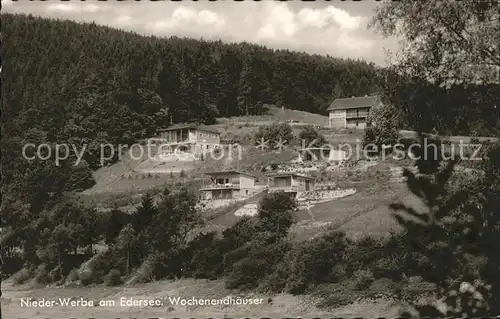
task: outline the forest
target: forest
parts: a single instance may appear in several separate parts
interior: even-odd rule
[[[152,135],[159,128],[178,122],[193,122],[214,123],[219,116],[233,116],[262,113],[265,103],[322,114],[335,97],[370,94],[378,91],[382,79],[378,67],[369,63],[273,49],[246,43],[230,44],[189,39],[147,37],[98,25],[46,19],[25,15],[4,14],[2,18],[3,31],[2,48],[4,82],[3,86],[2,133],[2,245],[10,255],[22,249],[21,263],[30,267],[57,263],[62,274],[63,256],[70,256],[103,234],[85,234],[85,229],[94,229],[99,232],[102,217],[91,208],[82,208],[67,195],[93,186],[92,170],[98,167],[98,152],[101,144],[127,144]],[[26,143],[68,144],[78,147],[87,146],[83,161],[75,167],[72,155],[57,167],[54,162],[38,159],[27,161],[21,154]]]
[[[38,136],[50,141],[92,144],[91,141],[110,143],[130,143],[154,133],[156,129],[169,124],[190,121],[214,123],[216,117],[226,117],[261,113],[266,103],[293,109],[326,114],[326,109],[335,97],[366,95],[379,91],[382,80],[380,70],[372,63],[272,49],[246,43],[230,44],[172,37],[166,38],[149,37],[96,25],[46,19],[30,16],[5,14],[2,18],[5,31],[3,54],[6,58],[4,69],[10,81],[6,82],[4,92],[6,133],[10,136]],[[86,159],[92,162],[90,154]]]

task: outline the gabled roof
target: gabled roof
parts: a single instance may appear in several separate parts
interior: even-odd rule
[[[334,100],[332,104],[328,107],[327,111],[336,110],[340,110],[358,108],[368,107],[372,107],[376,105],[380,102],[380,98],[376,95],[371,96],[344,98]]]
[[[216,130],[202,125],[199,125],[195,123],[189,123],[185,124],[179,123],[181,124],[175,124],[170,126],[166,128],[159,129],[159,131],[164,131],[162,132],[182,129],[193,129],[217,134],[221,134]]]
[[[255,176],[248,173],[243,172],[235,170],[224,170],[220,171],[215,171],[203,173],[206,175],[213,176],[224,174],[231,174],[244,175],[250,177],[255,178]]]
[[[309,176],[296,173],[278,173],[276,174],[270,175],[268,176],[272,178],[277,177],[288,177],[292,176],[293,177],[297,177],[314,180],[315,178]]]

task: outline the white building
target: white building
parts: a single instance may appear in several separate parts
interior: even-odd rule
[[[282,173],[269,176],[269,192],[282,192],[289,193],[292,197],[297,198],[297,195],[304,192],[313,191],[315,183],[315,178],[295,173]]]
[[[158,147],[157,159],[168,161],[171,157],[178,161],[179,160],[192,160],[198,158],[202,154],[215,148],[220,147],[220,133],[210,128],[193,124],[176,124],[164,129],[159,130],[158,136],[149,139],[150,143],[157,145]]]
[[[234,199],[243,199],[253,194],[259,189],[255,184],[256,179],[255,176],[235,170],[229,170],[225,171],[220,171],[205,173],[211,178],[200,190],[203,199],[207,200]]]

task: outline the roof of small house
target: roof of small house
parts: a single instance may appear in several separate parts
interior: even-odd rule
[[[334,100],[332,104],[328,108],[329,111],[334,110],[338,110],[351,109],[367,107],[372,107],[380,102],[380,97],[376,95],[371,96],[357,97],[346,98],[342,98]]]
[[[214,171],[203,173],[206,175],[213,176],[225,174],[231,174],[244,175],[250,177],[255,178],[255,176],[251,174],[243,172],[236,170],[223,170],[219,171]]]
[[[272,178],[279,177],[288,177],[293,176],[291,177],[296,177],[313,180],[316,178],[312,177],[309,176],[290,172],[292,173],[279,173],[270,175],[268,176]]]
[[[166,128],[163,128],[158,131],[169,131],[181,129],[191,129],[208,132],[217,134],[221,135],[220,134],[217,130],[201,125],[194,123],[181,123],[177,124],[174,124]]]

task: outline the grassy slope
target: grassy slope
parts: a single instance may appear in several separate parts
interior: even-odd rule
[[[268,316],[325,316],[329,315],[354,317],[383,316],[397,315],[398,307],[388,300],[380,299],[375,302],[366,300],[356,301],[349,305],[328,311],[315,307],[316,302],[308,296],[293,296],[286,294],[272,296],[274,302],[256,306],[230,306],[226,308],[212,306],[188,308],[180,306],[169,306],[166,296],[173,296],[213,298],[239,294],[226,290],[220,281],[190,280],[182,280],[171,282],[165,281],[130,287],[111,288],[97,287],[88,289],[70,288],[59,289],[51,288],[27,289],[20,287],[14,288],[4,281],[2,285],[6,291],[1,298],[6,318],[15,317],[35,318],[46,317],[111,317],[178,316]],[[362,210],[372,208],[339,228],[350,234],[384,234],[395,227],[390,211],[385,201],[401,191],[402,184],[389,186],[376,184],[372,187],[364,188],[354,195],[330,202],[317,205],[312,211],[315,221],[339,222]],[[91,308],[21,308],[18,301],[22,297],[33,297],[40,298],[81,297],[94,299],[117,299],[121,297],[158,298],[165,300],[165,306],[160,308],[97,307]],[[250,148],[238,163],[225,161],[222,166],[219,162],[207,161],[196,167],[188,178],[199,178],[204,171],[223,167],[256,170],[272,162],[284,162],[294,157],[295,153],[291,151],[283,153],[261,152]],[[252,117],[236,119],[214,126],[222,132],[243,136],[251,136],[256,127],[241,124],[237,121],[261,121],[261,125],[277,118],[272,116]],[[298,212],[298,217],[302,222],[292,230],[296,236],[305,239],[328,229],[328,227],[306,227],[312,223],[310,215],[306,212]],[[303,121],[319,125],[328,118],[302,112],[286,110],[281,119]],[[327,139],[332,143],[355,143],[361,136],[360,132],[352,132],[334,133],[325,131]],[[119,175],[130,168],[121,163],[111,167],[106,174],[105,169],[98,172],[102,184],[109,181],[108,175]],[[99,195],[111,203],[113,195],[102,193],[88,195],[99,202]],[[122,192],[123,198],[138,198],[137,191]],[[405,195],[404,202],[419,203],[410,195]],[[253,294],[258,298],[263,298],[267,301],[268,295]],[[216,229],[226,225],[210,225]],[[157,182],[168,183],[168,178]],[[124,181],[115,183],[123,186]]]
[[[277,107],[271,106],[265,115],[251,116],[244,116],[228,118],[222,118],[218,120],[222,123],[234,123],[242,125],[260,125],[264,123],[271,123],[275,121],[296,121],[302,123],[307,123],[313,125],[318,125],[323,127],[328,125],[328,116],[325,116],[317,114],[301,111],[287,109],[283,110]]]
[[[140,164],[148,157],[146,153],[142,159],[135,159],[131,157],[128,151],[125,151],[121,161],[113,165],[101,168],[94,173],[96,184],[93,188],[85,191],[84,194],[114,193],[135,192],[162,185],[172,180],[169,175],[157,179],[131,180],[123,179],[122,176],[126,173],[131,171]],[[250,119],[252,123],[259,125],[271,123],[275,120],[285,121],[291,120],[318,125],[326,125],[328,121],[328,117],[301,111],[287,110],[284,112],[280,109],[271,106],[268,114],[260,116],[254,116],[225,119],[220,119],[218,124],[212,126],[221,132],[223,140],[225,136],[237,136],[241,143],[247,145],[251,143],[251,139],[257,127],[243,126],[237,122],[245,122]],[[209,170],[216,166],[220,168],[220,160],[217,164],[209,163],[184,163],[185,171],[192,170],[198,171]],[[264,162],[274,157],[281,157],[276,155],[268,157],[262,156],[260,160],[258,155],[252,155],[241,162],[241,167],[246,165],[251,167],[253,162]],[[132,153],[135,158],[140,157],[137,151]],[[238,165],[235,163],[229,163],[227,166]]]
[[[332,315],[350,317],[395,316],[400,307],[389,300],[380,299],[375,302],[368,300],[357,301],[345,306],[328,310],[316,308],[317,300],[309,296],[294,296],[287,294],[271,295],[254,293],[250,294],[242,294],[225,289],[221,281],[182,279],[174,282],[162,281],[154,283],[114,288],[96,287],[87,289],[73,288],[62,288],[14,289],[3,283],[2,306],[5,318],[111,318],[190,317],[267,317],[271,318],[284,316],[291,317],[297,316],[306,317],[324,317]],[[51,300],[71,297],[97,301],[102,300],[115,300],[115,307],[68,307],[36,308],[20,307],[20,298],[28,297]],[[203,306],[194,307],[175,305],[171,305],[168,300],[169,296],[174,297],[193,298],[216,298],[244,296],[264,299],[264,303],[260,305]],[[122,297],[138,299],[142,298],[163,300],[163,307],[121,307],[118,300]],[[272,302],[268,302],[268,297],[272,297]]]

